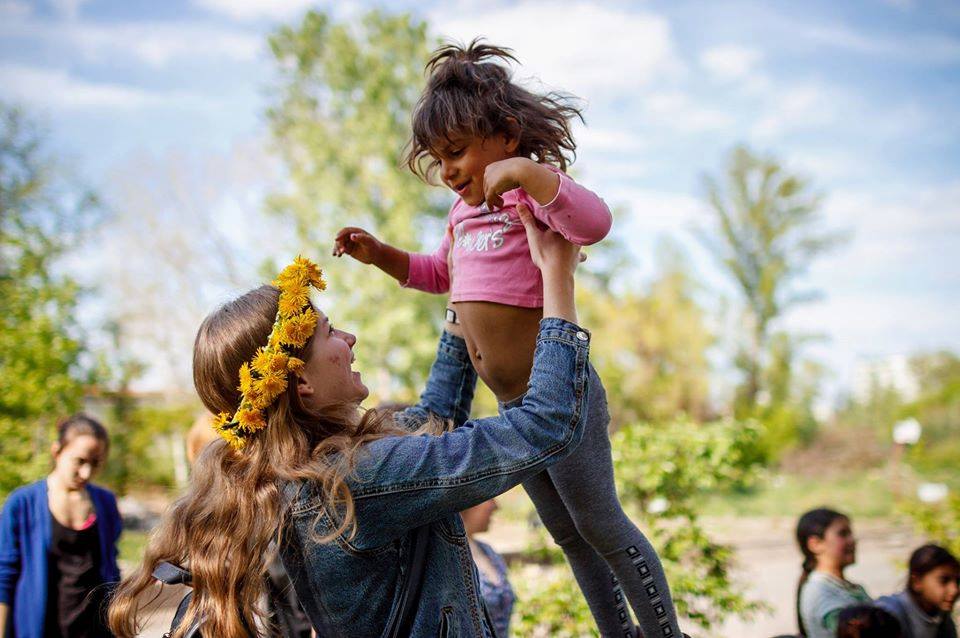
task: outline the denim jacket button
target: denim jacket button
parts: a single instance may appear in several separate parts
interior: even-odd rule
[[[578,331],[576,334],[577,339],[581,341],[586,341],[588,340],[588,336],[586,332],[582,331]]]

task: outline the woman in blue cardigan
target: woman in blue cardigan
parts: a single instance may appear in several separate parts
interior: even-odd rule
[[[107,432],[100,423],[84,415],[74,415],[58,425],[58,439],[53,446],[54,469],[45,479],[15,490],[5,502],[0,520],[0,638],[98,638],[111,635],[105,627],[104,602],[108,584],[119,581],[116,544],[121,532],[121,520],[114,495],[110,491],[89,483],[105,462],[109,445]]]

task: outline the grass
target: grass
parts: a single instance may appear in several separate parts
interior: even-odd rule
[[[142,560],[144,551],[148,542],[149,533],[144,531],[128,531],[123,531],[118,544],[119,557],[121,561],[127,565],[136,565]]]
[[[701,513],[705,515],[723,516],[727,515],[746,516],[779,516],[794,517],[804,511],[822,505],[831,506],[858,518],[891,518],[897,514],[896,501],[891,489],[891,484],[887,471],[876,469],[849,474],[824,477],[814,477],[785,474],[773,475],[759,482],[757,486],[745,492],[727,492],[710,495],[704,502]]]

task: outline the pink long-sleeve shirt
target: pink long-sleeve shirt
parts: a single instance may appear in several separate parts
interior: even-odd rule
[[[608,233],[612,224],[612,215],[603,200],[554,167],[549,167],[560,176],[559,192],[549,204],[541,205],[520,188],[502,193],[503,208],[491,213],[484,207],[471,207],[458,198],[451,208],[448,219],[448,230],[438,249],[432,254],[410,254],[408,280],[402,285],[431,293],[444,293],[451,289],[447,258],[452,243],[453,288],[450,301],[488,301],[523,307],[540,308],[543,303],[543,289],[541,273],[531,258],[525,230],[516,210],[517,203],[524,202],[538,220],[573,243],[585,246],[598,242]]]

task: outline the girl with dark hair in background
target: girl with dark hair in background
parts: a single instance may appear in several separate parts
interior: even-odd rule
[[[904,638],[957,638],[957,629],[951,615],[958,596],[958,581],[960,577],[960,562],[948,550],[933,544],[927,544],[914,551],[910,558],[908,579],[904,591],[877,599],[877,605],[887,610],[897,618],[902,626]]]
[[[799,519],[796,531],[797,542],[804,557],[797,595],[797,612],[800,635],[812,638],[835,638],[839,613],[843,608],[858,604],[870,603],[871,599],[862,586],[848,581],[844,576],[844,569],[856,561],[856,541],[853,535],[849,517],[836,511],[824,508],[819,508],[807,512]]]
[[[54,468],[45,479],[16,490],[6,500],[0,520],[0,638],[98,638],[112,635],[106,629],[103,605],[108,584],[120,581],[116,544],[121,533],[122,523],[114,495],[109,491],[90,482],[102,468],[107,458],[109,440],[105,428],[94,419],[80,413],[59,423],[57,440],[52,446]]]

